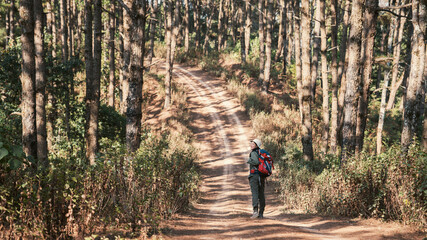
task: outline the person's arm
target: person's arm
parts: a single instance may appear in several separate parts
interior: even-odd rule
[[[253,150],[250,154],[250,156],[247,162],[248,163],[251,165],[259,165],[258,154],[254,151]]]

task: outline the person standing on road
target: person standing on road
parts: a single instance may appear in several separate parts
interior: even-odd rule
[[[252,198],[253,214],[250,218],[263,218],[263,214],[265,207],[265,197],[264,193],[265,185],[265,177],[261,176],[258,171],[258,165],[260,164],[259,159],[259,154],[258,152],[260,148],[262,143],[259,139],[255,139],[250,142],[251,153],[247,162],[249,165],[250,173],[248,178],[250,187],[251,188]]]

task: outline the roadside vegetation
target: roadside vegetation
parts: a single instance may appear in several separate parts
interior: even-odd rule
[[[126,150],[125,139],[125,117],[113,108],[101,103],[99,124],[100,128],[99,152],[94,165],[89,165],[85,158],[84,132],[85,106],[78,94],[71,102],[70,135],[66,135],[64,98],[56,98],[55,107],[48,107],[48,116],[54,115],[53,141],[50,148],[49,165],[45,167],[38,163],[32,158],[24,158],[21,143],[21,117],[15,113],[20,111],[20,82],[12,79],[19,79],[20,72],[18,66],[20,62],[19,49],[7,49],[0,52],[0,81],[3,82],[0,115],[0,238],[11,239],[34,237],[43,237],[63,238],[67,236],[80,237],[114,232],[121,231],[122,236],[127,238],[142,237],[141,234],[152,234],[159,230],[159,224],[177,212],[185,209],[189,206],[189,202],[197,197],[199,178],[198,168],[196,163],[197,155],[195,148],[191,146],[192,134],[186,126],[188,118],[184,88],[174,85],[173,106],[175,110],[165,123],[156,132],[147,126],[142,132],[140,149],[130,155]],[[165,94],[162,88],[163,77],[149,73],[144,77],[150,86],[145,88],[144,96]],[[81,68],[81,64],[56,65],[56,59],[51,58],[48,63],[50,78],[60,80],[67,67]],[[84,86],[77,76],[74,81],[77,94],[83,92]],[[57,86],[57,91],[61,91],[61,85]],[[144,101],[152,101],[146,97]]]
[[[257,82],[259,71],[256,64],[256,54],[251,54],[245,65],[240,67],[239,48],[229,49],[223,52],[212,54],[208,57],[189,59],[187,64],[195,64],[225,80],[228,91],[240,101],[241,105],[251,118],[254,131],[263,141],[264,147],[274,156],[276,169],[274,178],[278,185],[278,189],[285,206],[289,212],[303,212],[334,216],[357,217],[369,218],[371,217],[400,222],[417,226],[425,230],[427,206],[426,198],[427,192],[427,154],[419,145],[419,141],[414,141],[406,157],[400,150],[400,128],[402,116],[393,110],[386,120],[386,126],[384,130],[386,151],[380,154],[375,154],[375,146],[376,124],[378,120],[378,107],[380,99],[374,97],[369,106],[368,126],[366,132],[364,152],[357,157],[353,157],[344,162],[339,159],[339,154],[325,154],[320,151],[321,147],[322,118],[320,97],[315,103],[313,110],[313,149],[317,150],[312,161],[303,161],[300,127],[300,114],[298,108],[298,100],[291,97],[296,95],[295,66],[291,65],[286,76],[280,76],[278,72],[273,72],[271,81],[277,86],[268,94],[263,93]],[[419,128],[417,136],[423,134]]]

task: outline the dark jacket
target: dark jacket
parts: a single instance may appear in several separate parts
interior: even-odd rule
[[[254,174],[258,174],[257,168],[258,170],[258,165],[260,164],[259,160],[259,156],[258,154],[259,148],[253,149],[249,156],[247,163],[249,164],[250,169],[250,173],[249,177]],[[256,171],[251,171],[251,170],[255,170]]]

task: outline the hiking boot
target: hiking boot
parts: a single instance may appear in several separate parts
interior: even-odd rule
[[[258,212],[256,211],[254,211],[252,216],[250,217],[253,218],[258,218],[259,216]]]
[[[263,218],[263,213],[259,213],[258,217],[259,219],[263,219],[264,217]]]

